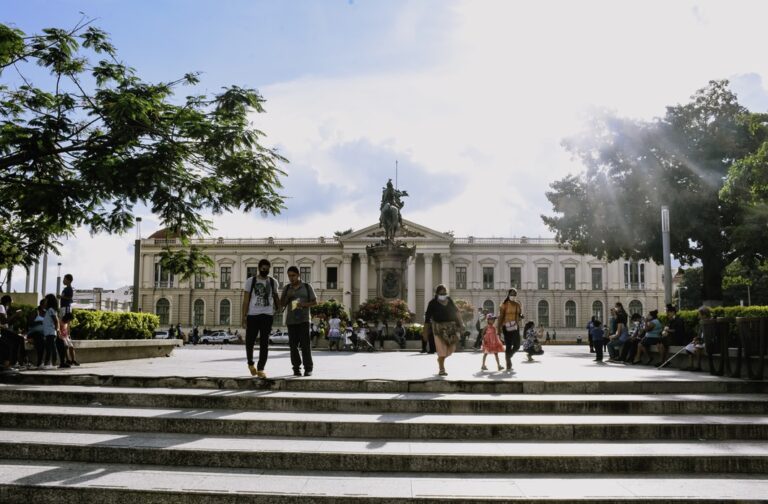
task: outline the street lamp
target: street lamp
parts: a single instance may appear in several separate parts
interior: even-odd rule
[[[58,298],[60,296],[61,278],[61,267],[62,263],[58,261],[57,266],[57,271],[56,290],[56,294]]]
[[[669,207],[664,204],[661,208],[662,245],[663,249],[663,253],[665,304],[671,304],[672,297],[671,282],[672,281],[670,251],[670,230]]]

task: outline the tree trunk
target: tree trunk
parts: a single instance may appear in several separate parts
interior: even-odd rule
[[[702,265],[702,298],[704,306],[720,306],[723,302],[722,281],[725,264],[720,250],[713,244],[704,244],[701,257]]]

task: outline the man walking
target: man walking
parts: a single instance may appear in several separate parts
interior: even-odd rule
[[[246,340],[245,345],[248,368],[251,374],[260,378],[266,378],[265,367],[267,361],[269,348],[269,337],[272,327],[275,313],[279,312],[282,305],[278,296],[279,285],[275,279],[268,275],[272,264],[266,259],[261,259],[258,264],[258,275],[250,277],[245,281],[242,304],[243,324],[246,328]],[[254,368],[253,349],[257,337],[259,341],[259,355],[258,364]]]
[[[312,376],[313,365],[310,338],[310,308],[318,304],[312,286],[301,281],[298,268],[292,265],[286,272],[290,283],[284,287],[280,300],[280,305],[286,307],[286,324],[288,331],[291,362],[294,376],[301,376],[301,367],[303,362],[304,370],[304,376]],[[298,353],[301,348],[301,355]]]

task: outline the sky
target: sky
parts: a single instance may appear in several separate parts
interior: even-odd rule
[[[84,13],[111,35],[120,55],[146,81],[171,81],[190,71],[202,71],[198,92],[214,93],[231,84],[256,88],[266,100],[266,113],[252,116],[254,126],[267,134],[262,142],[288,158],[282,192],[287,198],[287,210],[277,217],[238,213],[214,217],[215,237],[329,237],[335,230],[357,229],[376,223],[381,189],[398,167],[397,185],[409,193],[402,213],[405,219],[459,236],[553,236],[539,216],[553,213],[545,195],[551,183],[584,168],[560,145],[563,140],[584,130],[593,111],[606,109],[622,116],[646,119],[663,116],[666,106],[682,103],[711,80],[728,78],[741,103],[754,111],[768,112],[768,60],[764,55],[764,20],[768,18],[768,2],[669,0],[617,1],[393,0],[209,0],[50,0],[0,0],[0,21],[32,34],[48,26],[73,27]],[[64,241],[60,257],[49,256],[48,291],[55,289],[56,264],[75,276],[76,288],[111,288],[132,284],[134,232],[120,236],[92,235],[80,229],[74,238]],[[145,210],[139,210],[144,238],[162,226],[158,219]],[[25,271],[18,268],[13,273],[13,290],[24,291]]]

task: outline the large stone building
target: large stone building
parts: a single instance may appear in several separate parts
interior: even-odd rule
[[[604,321],[608,307],[621,300],[630,312],[645,312],[663,305],[662,267],[653,262],[617,261],[611,262],[577,254],[560,247],[553,238],[493,238],[457,237],[405,220],[398,239],[415,248],[415,256],[408,261],[405,284],[406,300],[417,321],[423,320],[424,309],[438,283],[446,284],[453,298],[468,300],[472,305],[496,311],[510,286],[517,287],[527,318],[564,333],[584,327],[593,314]],[[282,285],[286,280],[286,269],[293,264],[300,269],[302,280],[312,285],[321,301],[335,299],[354,311],[364,300],[377,296],[377,278],[374,261],[368,257],[366,247],[380,241],[383,233],[376,224],[339,238],[217,238],[193,240],[193,244],[203,248],[215,263],[215,276],[200,276],[187,281],[178,281],[159,266],[159,255],[164,246],[178,244],[161,231],[139,242],[139,303],[140,310],[158,313],[162,323],[226,328],[239,326],[242,290],[245,279],[256,271],[258,261],[264,257],[271,261],[274,275]]]

